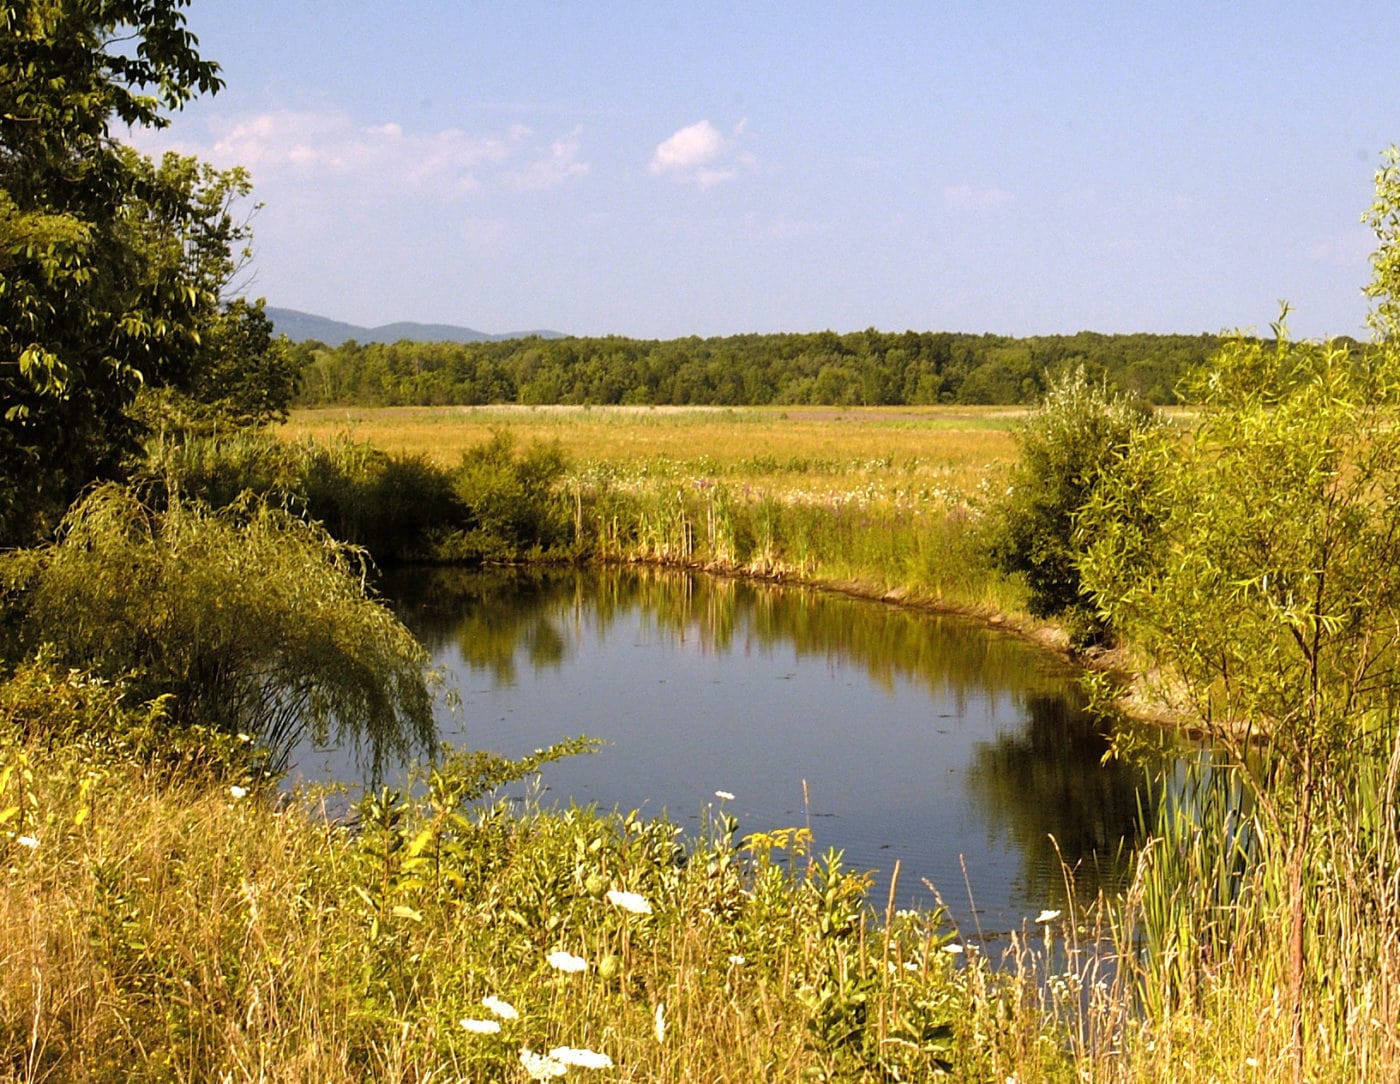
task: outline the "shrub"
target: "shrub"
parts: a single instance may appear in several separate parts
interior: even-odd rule
[[[443,542],[450,555],[462,559],[512,558],[532,549],[549,550],[565,543],[569,521],[553,489],[565,471],[565,458],[558,444],[533,444],[517,455],[513,435],[501,431],[488,442],[465,453],[454,475],[454,489],[465,510],[465,529]]]
[[[200,503],[173,498],[163,510],[153,510],[125,490],[110,486],[95,491],[71,510],[55,543],[0,560],[0,585],[20,613],[20,643],[31,650],[48,643],[59,666],[90,668],[107,679],[125,678],[138,701],[168,696],[168,720],[177,727],[199,724],[227,733],[254,735],[271,752],[275,767],[308,727],[318,739],[334,731],[353,740],[367,739],[375,772],[386,756],[432,740],[433,728],[424,650],[388,610],[367,594],[361,554],[287,512],[252,499],[217,512]]]
[[[1003,571],[1023,576],[1028,588],[1031,614],[1062,617],[1079,643],[1098,641],[1107,631],[1080,579],[1079,562],[1086,547],[1085,540],[1076,538],[1076,520],[1106,473],[1118,469],[1134,438],[1162,423],[1149,408],[1088,379],[1082,367],[1052,382],[1042,403],[1017,434],[1021,457],[1012,472],[1010,485],[991,544],[994,558]]]

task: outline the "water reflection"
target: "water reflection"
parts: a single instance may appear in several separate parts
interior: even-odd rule
[[[1135,837],[1144,768],[1101,763],[1106,741],[1078,705],[1072,673],[1059,661],[1019,639],[975,623],[805,590],[646,570],[491,572],[433,570],[398,573],[385,586],[406,621],[442,666],[459,672],[465,712],[440,720],[449,737],[512,755],[581,731],[610,742],[603,754],[561,764],[547,774],[555,797],[696,818],[716,788],[734,791],[745,831],[810,822],[820,846],[845,848],[848,863],[887,875],[900,859],[902,902],[927,904],[926,878],[967,922],[976,906],[983,929],[1007,929],[1066,896],[1060,858],[1075,869],[1079,894],[1120,881]]]

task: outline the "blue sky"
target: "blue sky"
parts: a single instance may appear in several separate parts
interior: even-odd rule
[[[400,320],[459,323],[492,333],[534,328],[652,338],[867,327],[1028,334],[1266,328],[1287,298],[1295,335],[1363,334],[1372,236],[1362,223],[1382,149],[1400,140],[1400,4],[1274,3],[615,4],[194,0],[188,19],[205,55],[221,63],[228,88],[188,106],[167,132],[135,139],[149,153],[171,148],[251,170],[259,201],[252,296],[364,325]]]

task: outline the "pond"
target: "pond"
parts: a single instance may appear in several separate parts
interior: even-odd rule
[[[604,740],[601,751],[545,767],[543,801],[666,815],[692,832],[721,803],[746,832],[810,826],[818,853],[840,848],[846,865],[875,873],[871,899],[883,906],[898,859],[897,906],[931,906],[935,888],[965,933],[995,939],[1067,899],[1061,860],[1074,870],[1075,893],[1083,899],[1123,879],[1136,834],[1145,769],[1102,760],[1107,742],[1081,704],[1071,666],[1016,635],[958,616],[939,615],[814,590],[648,569],[522,571],[411,570],[394,574],[384,586],[400,613],[459,691],[460,706],[438,709],[442,739],[515,757],[576,734]],[[355,779],[354,759],[344,750],[303,750],[297,768],[302,777]]]

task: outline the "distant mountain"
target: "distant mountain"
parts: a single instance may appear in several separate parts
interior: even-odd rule
[[[284,334],[293,341],[316,340],[334,348],[351,339],[361,343],[392,343],[404,340],[423,342],[463,342],[499,341],[536,336],[547,338],[562,338],[562,333],[546,330],[538,330],[491,334],[462,326],[400,322],[373,327],[364,327],[294,310],[267,306],[265,312],[274,325],[275,334]]]

